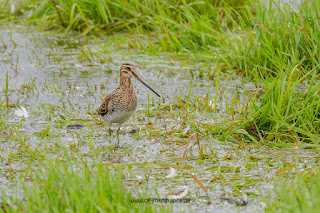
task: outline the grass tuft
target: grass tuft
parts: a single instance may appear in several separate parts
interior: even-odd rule
[[[296,212],[294,213],[303,212],[317,212],[320,207],[320,195],[319,197],[320,191],[319,172],[314,172],[310,174],[297,174],[289,183],[283,182],[279,182],[275,188],[275,192],[276,194],[274,198],[268,201],[268,207],[265,212]]]
[[[67,159],[66,162],[48,160],[44,168],[36,173],[33,185],[27,184],[24,185],[24,191],[25,195],[23,200],[13,201],[17,208],[12,208],[11,212],[100,212],[148,212],[165,211],[158,206],[147,203],[131,203],[132,198],[141,198],[142,195],[134,194],[124,187],[123,178],[119,169],[115,176],[106,166],[100,163],[90,166],[84,163],[80,164]]]
[[[320,101],[319,96],[320,86],[320,82],[316,81],[318,74],[313,70],[303,77],[299,79],[295,80],[298,71],[294,68],[292,71],[281,74],[270,85],[266,84],[265,93],[261,99],[259,104],[252,100],[251,106],[252,112],[250,121],[247,121],[246,124],[250,124],[247,130],[252,135],[264,142],[281,143],[288,141],[297,143],[304,142],[320,143],[320,136],[317,131],[320,127]],[[311,75],[310,79],[307,79],[309,75]]]

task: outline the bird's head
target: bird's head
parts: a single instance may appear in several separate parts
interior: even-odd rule
[[[137,74],[134,66],[128,63],[125,63],[121,65],[120,71],[120,75],[124,77],[129,78],[133,77],[140,81],[140,82],[152,91],[159,97],[161,97],[161,96],[141,79]]]
[[[132,65],[128,63],[125,63],[121,65],[120,74],[125,77],[129,78],[133,77],[136,78],[137,74],[135,70],[135,67]]]

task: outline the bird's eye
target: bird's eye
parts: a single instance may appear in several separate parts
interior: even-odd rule
[[[130,71],[131,71],[131,68],[129,67],[126,68]]]

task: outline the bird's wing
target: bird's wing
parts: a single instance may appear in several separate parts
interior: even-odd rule
[[[114,94],[110,93],[112,94],[108,94],[104,99],[101,105],[97,111],[97,113],[102,116],[103,116],[107,114],[109,109],[108,110],[108,106],[110,102],[112,99],[113,97],[114,99]]]

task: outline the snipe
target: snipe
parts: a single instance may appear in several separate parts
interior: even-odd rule
[[[98,108],[98,113],[104,121],[108,123],[109,127],[109,141],[111,141],[111,129],[112,123],[118,123],[119,125],[117,132],[117,141],[115,145],[115,149],[117,146],[117,142],[119,145],[119,133],[120,129],[124,122],[128,120],[132,116],[136,109],[137,105],[137,99],[131,81],[131,77],[135,78],[156,94],[157,96],[162,97],[156,92],[140,78],[137,74],[133,65],[127,63],[121,64],[120,73],[120,83],[119,87],[105,97],[99,109]]]

